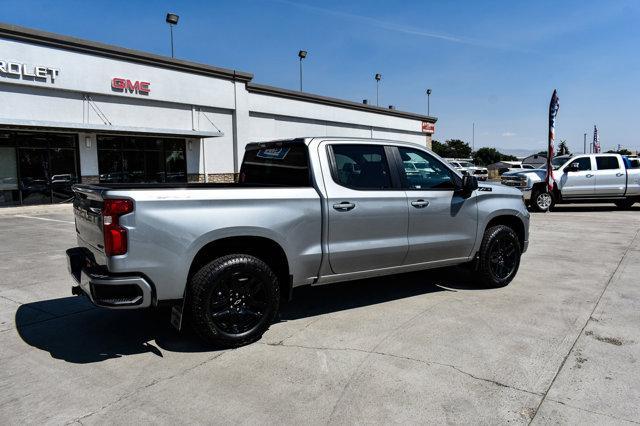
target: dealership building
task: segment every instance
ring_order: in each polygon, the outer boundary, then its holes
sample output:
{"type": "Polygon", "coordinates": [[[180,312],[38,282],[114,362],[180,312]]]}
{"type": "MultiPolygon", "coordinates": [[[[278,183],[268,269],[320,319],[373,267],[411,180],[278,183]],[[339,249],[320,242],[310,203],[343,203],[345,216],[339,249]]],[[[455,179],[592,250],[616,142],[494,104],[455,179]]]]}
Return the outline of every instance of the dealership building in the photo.
{"type": "Polygon", "coordinates": [[[246,143],[305,136],[341,136],[391,139],[415,142],[430,147],[436,119],[428,116],[253,83],[250,73],[185,61],[100,43],[0,23],[0,206],[62,202],[70,197],[70,187],[72,183],[126,182],[145,183],[168,182],[231,182],[238,173],[246,143]]]}

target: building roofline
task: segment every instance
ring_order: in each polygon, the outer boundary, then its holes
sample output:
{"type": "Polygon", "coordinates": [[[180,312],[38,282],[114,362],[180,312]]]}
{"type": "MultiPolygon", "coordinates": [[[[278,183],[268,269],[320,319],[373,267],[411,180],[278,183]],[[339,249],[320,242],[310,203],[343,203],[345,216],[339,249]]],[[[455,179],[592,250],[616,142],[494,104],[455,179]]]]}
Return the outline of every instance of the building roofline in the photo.
{"type": "Polygon", "coordinates": [[[247,82],[246,87],[249,92],[267,95],[316,103],[326,105],[335,106],[375,113],[425,121],[433,123],[437,121],[436,117],[407,112],[350,101],[303,92],[279,88],[277,87],[247,82]]]}
{"type": "Polygon", "coordinates": [[[255,93],[270,95],[283,98],[300,100],[319,104],[342,107],[357,110],[435,123],[437,118],[430,116],[391,109],[340,99],[264,85],[252,83],[253,73],[216,67],[194,62],[176,59],[132,49],[77,38],[0,22],[0,38],[9,39],[110,58],[117,59],[175,70],[237,81],[245,82],[248,91],[255,93]]]}
{"type": "Polygon", "coordinates": [[[216,67],[189,61],[176,59],[132,49],[82,39],[23,27],[0,22],[0,38],[4,38],[80,52],[93,54],[100,56],[156,66],[187,72],[227,79],[248,82],[253,78],[253,74],[246,72],[216,67]]]}

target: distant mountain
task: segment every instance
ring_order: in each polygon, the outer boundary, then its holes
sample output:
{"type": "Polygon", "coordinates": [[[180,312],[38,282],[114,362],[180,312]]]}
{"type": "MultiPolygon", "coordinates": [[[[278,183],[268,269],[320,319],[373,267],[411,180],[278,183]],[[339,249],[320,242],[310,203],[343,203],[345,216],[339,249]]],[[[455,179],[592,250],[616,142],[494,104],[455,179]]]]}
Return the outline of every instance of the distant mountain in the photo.
{"type": "Polygon", "coordinates": [[[534,150],[520,149],[498,148],[498,150],[504,154],[511,155],[521,158],[527,157],[527,156],[538,153],[539,152],[543,150],[534,150]]]}

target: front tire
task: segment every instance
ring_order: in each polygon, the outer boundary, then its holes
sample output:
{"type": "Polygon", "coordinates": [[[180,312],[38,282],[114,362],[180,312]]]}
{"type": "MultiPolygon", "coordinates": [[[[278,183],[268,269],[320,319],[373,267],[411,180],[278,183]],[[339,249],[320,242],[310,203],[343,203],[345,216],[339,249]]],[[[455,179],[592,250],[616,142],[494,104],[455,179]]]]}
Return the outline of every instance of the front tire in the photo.
{"type": "Polygon", "coordinates": [[[508,285],[514,278],[519,268],[521,253],[520,243],[517,235],[512,228],[504,225],[499,225],[486,229],[477,260],[478,283],[485,287],[502,287],[508,285]]]}
{"type": "Polygon", "coordinates": [[[280,298],[278,279],[269,266],[261,260],[253,256],[242,254],[233,254],[221,257],[203,266],[191,279],[188,300],[190,319],[195,332],[206,342],[222,347],[237,347],[253,342],[259,339],[273,321],[278,311],[280,298]]]}
{"type": "Polygon", "coordinates": [[[636,199],[632,198],[626,198],[624,199],[615,201],[615,205],[620,209],[627,210],[625,209],[630,209],[636,201],[636,199]]]}
{"type": "Polygon", "coordinates": [[[552,192],[546,190],[546,188],[538,187],[533,190],[530,202],[531,207],[534,211],[539,212],[547,212],[554,206],[555,202],[554,197],[552,192]]]}

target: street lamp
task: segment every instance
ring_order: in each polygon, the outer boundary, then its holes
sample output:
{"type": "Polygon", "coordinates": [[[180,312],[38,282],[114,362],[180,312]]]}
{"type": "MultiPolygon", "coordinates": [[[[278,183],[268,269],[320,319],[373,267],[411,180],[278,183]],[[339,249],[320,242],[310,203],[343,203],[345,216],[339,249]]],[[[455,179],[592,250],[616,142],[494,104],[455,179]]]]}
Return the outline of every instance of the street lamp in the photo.
{"type": "Polygon", "coordinates": [[[302,89],[303,71],[302,62],[307,56],[307,51],[303,50],[300,50],[298,54],[299,59],[299,63],[300,83],[300,90],[302,93],[303,87],[302,89]]]}
{"type": "Polygon", "coordinates": [[[381,79],[381,74],[377,73],[375,74],[376,86],[376,106],[379,106],[379,82],[381,79]]]}
{"type": "Polygon", "coordinates": [[[171,41],[171,57],[174,58],[174,52],[173,33],[173,26],[178,24],[179,18],[180,17],[176,14],[171,13],[167,13],[166,18],[166,23],[168,23],[170,27],[171,41]]]}
{"type": "Polygon", "coordinates": [[[426,90],[427,100],[427,115],[430,116],[430,96],[432,92],[431,88],[426,90]]]}

